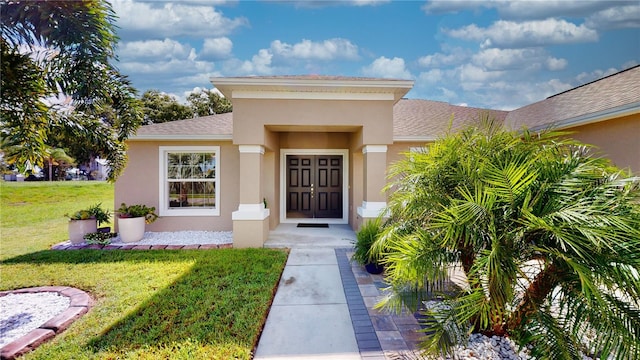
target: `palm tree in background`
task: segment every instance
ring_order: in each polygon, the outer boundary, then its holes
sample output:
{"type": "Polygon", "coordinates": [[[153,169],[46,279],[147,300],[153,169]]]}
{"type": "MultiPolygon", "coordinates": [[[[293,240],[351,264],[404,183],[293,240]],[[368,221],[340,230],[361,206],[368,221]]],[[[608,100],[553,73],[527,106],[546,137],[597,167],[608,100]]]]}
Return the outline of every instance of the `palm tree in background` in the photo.
{"type": "Polygon", "coordinates": [[[385,259],[391,293],[384,304],[395,309],[402,304],[416,309],[427,298],[439,298],[443,302],[426,310],[424,349],[432,353],[450,352],[454,345],[465,342],[470,332],[511,337],[521,345],[532,345],[530,352],[535,358],[578,359],[581,353],[602,358],[631,359],[640,356],[640,179],[613,167],[606,159],[591,157],[589,147],[566,138],[566,134],[551,131],[538,134],[509,132],[485,119],[482,124],[444,137],[423,151],[409,154],[390,169],[389,194],[389,219],[375,249],[385,259]],[[453,292],[436,285],[444,283],[452,267],[456,267],[464,276],[466,286],[453,292]]]}

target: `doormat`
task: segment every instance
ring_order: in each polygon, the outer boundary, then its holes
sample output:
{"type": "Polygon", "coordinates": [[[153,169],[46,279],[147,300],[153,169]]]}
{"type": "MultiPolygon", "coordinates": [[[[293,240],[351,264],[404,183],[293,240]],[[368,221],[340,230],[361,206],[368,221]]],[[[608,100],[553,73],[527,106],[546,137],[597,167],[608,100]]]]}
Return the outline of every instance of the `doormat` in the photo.
{"type": "Polygon", "coordinates": [[[330,226],[326,223],[298,223],[297,226],[299,228],[327,228],[330,226]]]}

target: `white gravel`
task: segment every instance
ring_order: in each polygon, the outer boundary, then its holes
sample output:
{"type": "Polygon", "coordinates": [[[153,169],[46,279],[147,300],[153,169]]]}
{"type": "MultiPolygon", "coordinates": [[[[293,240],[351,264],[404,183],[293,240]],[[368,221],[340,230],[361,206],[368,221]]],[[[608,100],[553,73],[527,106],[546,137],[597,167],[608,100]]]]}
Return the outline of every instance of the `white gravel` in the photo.
{"type": "MultiPolygon", "coordinates": [[[[526,360],[531,359],[525,348],[518,353],[518,346],[510,339],[497,336],[493,336],[490,338],[481,334],[472,334],[469,339],[467,346],[459,346],[455,349],[456,357],[458,358],[471,360],[476,359],[491,359],[500,360],[504,359],[515,360],[526,360]]],[[[447,357],[447,359],[452,359],[451,357],[447,357]]]]}
{"type": "Polygon", "coordinates": [[[213,244],[219,245],[224,244],[229,244],[233,242],[232,231],[177,231],[175,232],[145,232],[143,239],[139,242],[125,243],[122,242],[119,236],[112,239],[112,244],[125,245],[180,245],[213,244]]]}
{"type": "Polygon", "coordinates": [[[69,306],[70,302],[69,298],[54,292],[39,292],[41,293],[10,294],[0,297],[0,349],[8,344],[42,325],[50,319],[66,310],[69,306]]]}

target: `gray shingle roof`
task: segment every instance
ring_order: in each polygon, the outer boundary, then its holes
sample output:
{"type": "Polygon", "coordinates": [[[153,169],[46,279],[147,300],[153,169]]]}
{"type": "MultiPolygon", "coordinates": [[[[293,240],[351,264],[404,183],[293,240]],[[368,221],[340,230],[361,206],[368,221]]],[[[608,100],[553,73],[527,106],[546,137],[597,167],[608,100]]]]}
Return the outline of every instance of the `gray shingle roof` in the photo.
{"type": "Polygon", "coordinates": [[[395,105],[393,110],[394,124],[394,139],[400,139],[411,140],[411,138],[426,139],[432,139],[445,133],[451,126],[451,130],[455,130],[460,128],[467,124],[477,122],[480,117],[485,114],[503,123],[508,112],[505,111],[492,110],[452,105],[444,102],[425,100],[402,99],[395,105]]]}
{"type": "Polygon", "coordinates": [[[173,137],[183,137],[187,138],[191,136],[206,137],[226,137],[231,138],[233,128],[232,113],[226,113],[188,119],[148,125],[143,126],[139,128],[134,139],[173,137]]]}
{"type": "MultiPolygon", "coordinates": [[[[456,130],[464,125],[477,121],[481,115],[486,114],[514,129],[547,127],[552,124],[556,126],[589,116],[597,117],[604,112],[621,108],[629,108],[637,112],[640,106],[640,65],[632,68],[564,92],[540,101],[509,112],[452,105],[444,102],[426,100],[402,99],[396,103],[393,110],[394,124],[394,140],[425,140],[435,138],[445,133],[449,128],[456,130]]],[[[196,118],[142,126],[133,139],[144,139],[181,138],[185,139],[210,138],[231,139],[233,127],[232,113],[196,118]]],[[[341,78],[343,77],[305,76],[305,79],[341,78]]],[[[285,75],[272,78],[287,78],[285,75]]],[[[360,78],[343,78],[356,80],[360,78]]]]}
{"type": "Polygon", "coordinates": [[[509,112],[506,119],[506,125],[518,130],[524,126],[528,128],[539,128],[551,125],[558,126],[570,120],[613,109],[640,102],[640,65],[626,70],[550,97],[540,101],[509,112]]]}

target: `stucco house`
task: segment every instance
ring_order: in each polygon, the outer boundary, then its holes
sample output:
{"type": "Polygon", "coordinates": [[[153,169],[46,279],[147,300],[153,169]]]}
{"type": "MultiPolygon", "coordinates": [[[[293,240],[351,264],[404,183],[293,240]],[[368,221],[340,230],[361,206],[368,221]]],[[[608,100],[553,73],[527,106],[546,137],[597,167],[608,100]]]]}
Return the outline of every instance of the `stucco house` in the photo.
{"type": "Polygon", "coordinates": [[[149,231],[216,230],[233,231],[234,247],[261,247],[270,232],[282,223],[311,223],[348,224],[356,230],[365,219],[377,217],[386,204],[386,196],[381,190],[386,182],[385,172],[389,164],[399,159],[402,153],[432,142],[452,125],[454,130],[486,113],[514,129],[525,127],[536,130],[551,126],[574,131],[574,138],[595,145],[618,165],[640,174],[640,69],[637,66],[512,111],[503,111],[457,106],[442,102],[402,98],[414,86],[412,81],[402,80],[320,76],[293,76],[213,78],[212,83],[233,103],[234,111],[230,113],[144,126],[128,142],[129,164],[116,183],[115,203],[143,203],[157,208],[160,219],[148,227],[149,231]]]}

